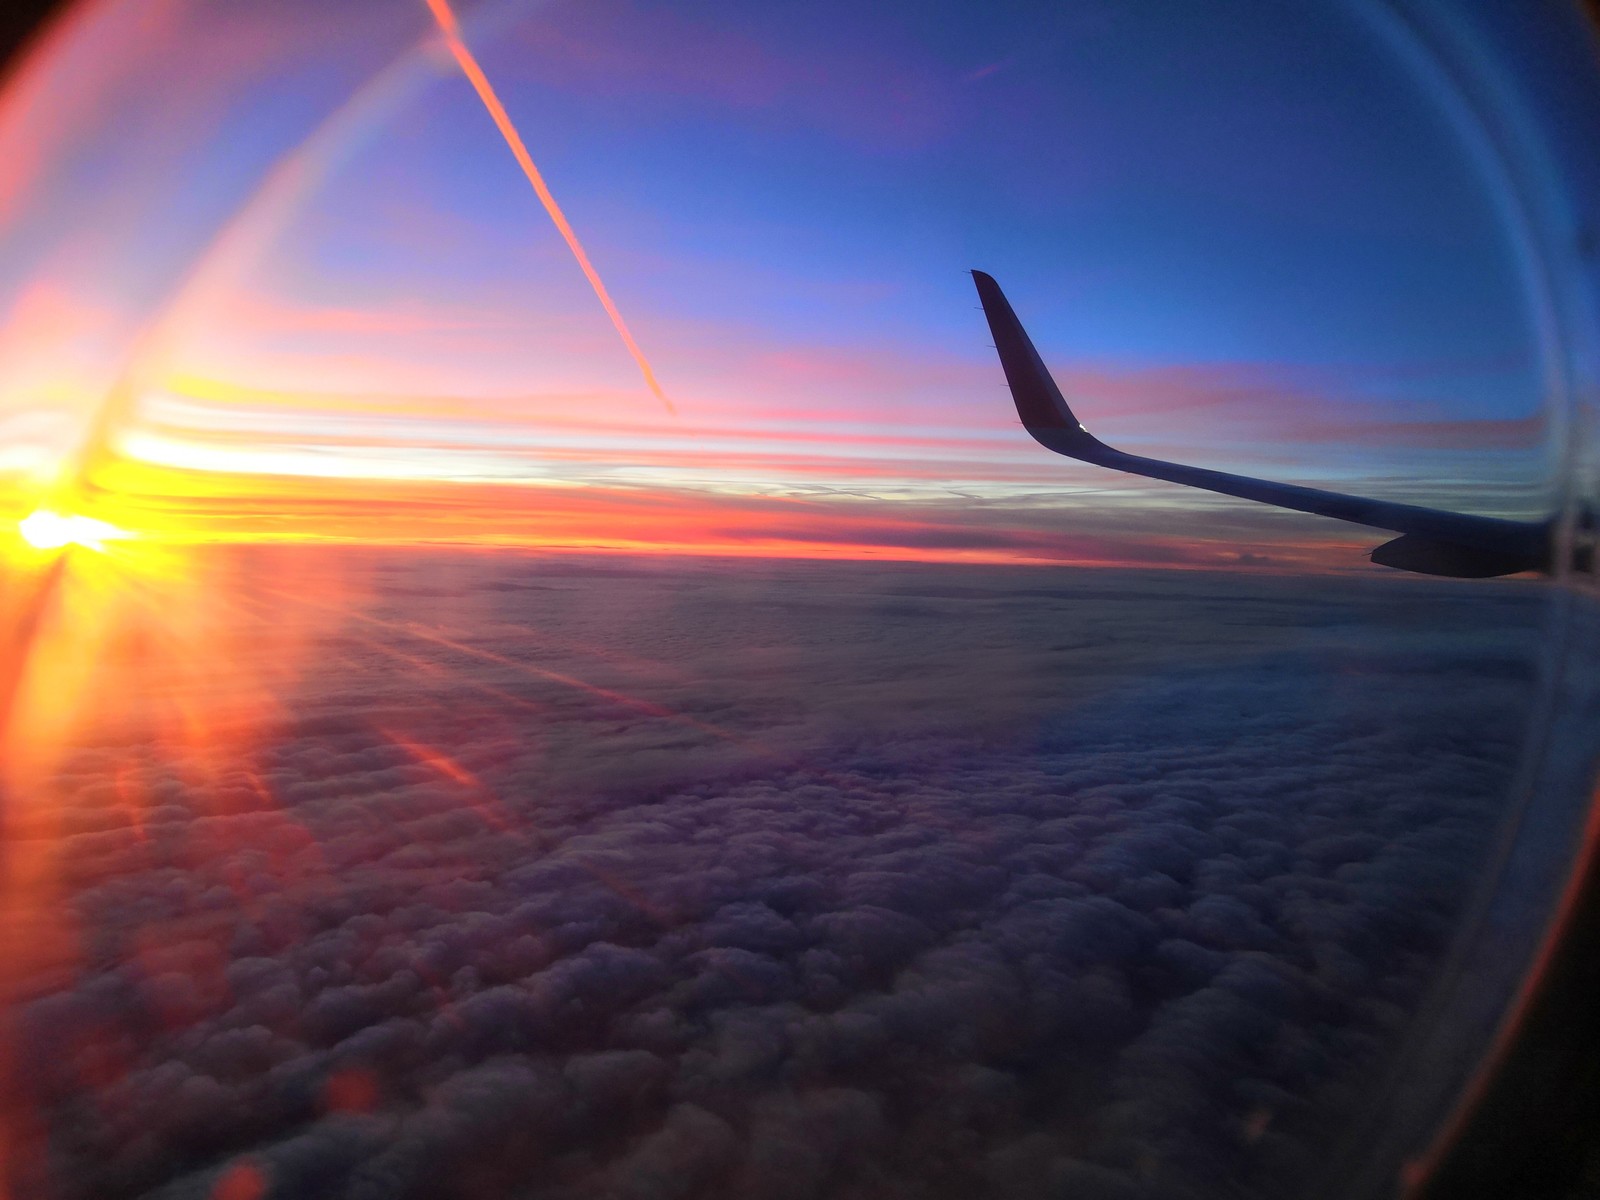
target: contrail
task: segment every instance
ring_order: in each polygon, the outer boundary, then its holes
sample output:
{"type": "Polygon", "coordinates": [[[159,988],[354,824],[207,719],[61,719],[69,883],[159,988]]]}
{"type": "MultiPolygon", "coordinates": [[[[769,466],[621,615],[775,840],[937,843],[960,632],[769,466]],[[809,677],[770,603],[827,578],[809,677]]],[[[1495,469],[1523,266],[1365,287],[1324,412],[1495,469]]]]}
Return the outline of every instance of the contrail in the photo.
{"type": "Polygon", "coordinates": [[[427,0],[427,4],[460,68],[471,83],[547,212],[563,237],[654,395],[675,415],[676,410],[661,388],[647,359],[635,341],[575,234],[545,182],[490,82],[461,36],[459,25],[447,0],[427,0]]]}

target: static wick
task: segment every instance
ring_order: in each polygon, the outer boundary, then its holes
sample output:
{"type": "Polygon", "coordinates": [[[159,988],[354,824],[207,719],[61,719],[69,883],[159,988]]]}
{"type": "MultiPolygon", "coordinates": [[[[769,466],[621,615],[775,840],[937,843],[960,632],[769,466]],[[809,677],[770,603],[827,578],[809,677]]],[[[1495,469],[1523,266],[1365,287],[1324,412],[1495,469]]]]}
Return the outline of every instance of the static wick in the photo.
{"type": "Polygon", "coordinates": [[[648,361],[635,341],[578,239],[548,187],[490,82],[462,37],[457,20],[447,0],[425,0],[454,58],[474,88],[544,207],[564,239],[642,374],[650,390],[676,416],[676,410],[660,386],[648,361]]]}

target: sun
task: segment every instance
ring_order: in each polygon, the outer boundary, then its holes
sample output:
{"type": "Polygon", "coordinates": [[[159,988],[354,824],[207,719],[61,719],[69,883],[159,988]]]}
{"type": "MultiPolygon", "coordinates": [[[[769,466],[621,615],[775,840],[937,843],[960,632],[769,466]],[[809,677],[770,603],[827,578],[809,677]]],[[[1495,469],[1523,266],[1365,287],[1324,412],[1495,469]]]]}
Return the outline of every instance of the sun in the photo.
{"type": "Polygon", "coordinates": [[[108,539],[127,536],[125,532],[107,522],[76,514],[63,514],[47,509],[38,509],[18,522],[18,533],[33,548],[44,551],[62,549],[69,546],[80,546],[99,551],[104,551],[104,542],[108,539]]]}

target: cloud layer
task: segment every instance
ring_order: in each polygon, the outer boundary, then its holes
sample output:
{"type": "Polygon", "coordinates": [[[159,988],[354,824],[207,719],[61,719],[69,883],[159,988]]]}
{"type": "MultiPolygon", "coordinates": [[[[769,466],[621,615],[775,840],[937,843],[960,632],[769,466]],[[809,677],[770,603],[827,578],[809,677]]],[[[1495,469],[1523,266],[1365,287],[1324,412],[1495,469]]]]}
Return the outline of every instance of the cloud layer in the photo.
{"type": "MultiPolygon", "coordinates": [[[[1121,592],[1136,639],[1212,622],[1200,584],[1134,601],[1133,578],[1077,576],[1070,594],[1008,593],[1001,577],[925,569],[845,580],[821,570],[767,591],[725,576],[670,584],[707,632],[680,642],[670,615],[637,632],[668,708],[631,708],[614,688],[578,692],[483,659],[396,696],[366,678],[328,684],[226,776],[205,784],[132,745],[84,747],[66,769],[69,811],[62,855],[83,937],[82,963],[15,1012],[12,1090],[46,1148],[13,1178],[33,1195],[727,1197],[1228,1195],[1303,1178],[1400,1031],[1450,930],[1505,787],[1530,678],[1514,593],[1440,589],[1430,631],[1408,627],[1406,594],[1366,609],[1282,584],[1205,584],[1269,632],[1225,663],[1155,670],[1095,622],[1097,587],[1121,592]],[[721,654],[763,654],[763,620],[801,646],[832,631],[854,649],[863,607],[885,628],[918,624],[889,607],[945,606],[976,621],[933,657],[945,671],[968,661],[978,713],[912,671],[914,633],[843,672],[824,654],[763,695],[756,666],[711,677],[721,654]],[[1103,656],[1098,683],[1040,708],[1025,672],[1014,696],[986,683],[979,663],[1032,636],[1050,605],[1083,611],[1081,669],[1103,656]],[[853,718],[887,689],[945,699],[890,722],[853,718]],[[484,721],[472,695],[504,687],[544,713],[484,721]],[[147,799],[137,823],[110,804],[113,777],[147,799]]],[[[566,647],[533,655],[529,635],[506,656],[568,677],[584,623],[529,586],[509,586],[495,603],[566,647]]],[[[604,570],[544,582],[556,595],[604,608],[623,576],[604,570]]],[[[361,662],[418,642],[392,628],[360,647],[352,625],[343,648],[361,662]]],[[[367,609],[427,610],[416,579],[367,609]]],[[[496,614],[475,613],[473,629],[491,643],[496,614]]]]}

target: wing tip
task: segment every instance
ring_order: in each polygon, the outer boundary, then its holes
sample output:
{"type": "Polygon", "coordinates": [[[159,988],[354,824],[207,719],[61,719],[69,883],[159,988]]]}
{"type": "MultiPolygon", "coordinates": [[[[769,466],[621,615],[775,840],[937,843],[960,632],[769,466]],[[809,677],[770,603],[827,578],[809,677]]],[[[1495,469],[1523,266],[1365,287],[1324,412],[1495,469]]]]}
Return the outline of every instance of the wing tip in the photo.
{"type": "Polygon", "coordinates": [[[1004,301],[1004,296],[997,282],[991,274],[978,269],[970,269],[969,272],[979,292],[980,300],[987,308],[993,300],[1004,301]]]}
{"type": "Polygon", "coordinates": [[[1086,432],[1061,393],[995,278],[986,272],[972,268],[973,277],[1021,423],[1036,440],[1059,453],[1077,458],[1106,448],[1086,432]]]}

